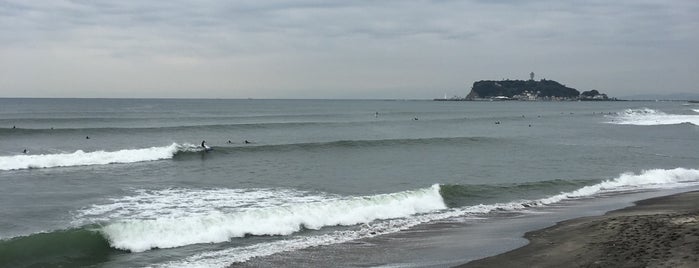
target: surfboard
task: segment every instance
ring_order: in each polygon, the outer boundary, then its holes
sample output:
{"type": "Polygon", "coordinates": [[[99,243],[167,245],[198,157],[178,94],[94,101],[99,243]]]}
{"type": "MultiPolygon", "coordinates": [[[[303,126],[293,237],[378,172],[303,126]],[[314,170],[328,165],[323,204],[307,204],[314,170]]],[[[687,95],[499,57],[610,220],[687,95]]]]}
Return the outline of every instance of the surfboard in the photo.
{"type": "Polygon", "coordinates": [[[205,152],[208,152],[213,150],[213,148],[209,146],[204,146],[205,152]]]}

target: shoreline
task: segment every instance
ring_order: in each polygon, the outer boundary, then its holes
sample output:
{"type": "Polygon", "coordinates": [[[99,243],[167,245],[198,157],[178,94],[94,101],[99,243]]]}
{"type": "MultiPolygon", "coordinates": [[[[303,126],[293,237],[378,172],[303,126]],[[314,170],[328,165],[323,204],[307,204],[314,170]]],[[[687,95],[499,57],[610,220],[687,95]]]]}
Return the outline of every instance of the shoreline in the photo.
{"type": "Polygon", "coordinates": [[[657,267],[699,267],[699,202],[699,190],[652,198],[634,202],[634,206],[608,212],[604,215],[578,218],[559,222],[553,226],[529,232],[524,235],[529,244],[505,253],[469,262],[455,267],[463,268],[484,267],[657,267]]]}

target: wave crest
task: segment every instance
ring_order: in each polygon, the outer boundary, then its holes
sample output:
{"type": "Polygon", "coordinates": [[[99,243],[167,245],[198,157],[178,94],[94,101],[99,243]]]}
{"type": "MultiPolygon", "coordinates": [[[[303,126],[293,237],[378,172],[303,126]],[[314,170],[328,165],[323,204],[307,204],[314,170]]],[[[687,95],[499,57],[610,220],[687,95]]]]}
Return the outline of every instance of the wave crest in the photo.
{"type": "MultiPolygon", "coordinates": [[[[484,205],[484,204],[441,210],[430,213],[413,216],[409,218],[395,219],[365,225],[355,231],[336,231],[331,233],[311,237],[295,238],[243,247],[237,247],[197,254],[182,260],[159,264],[154,267],[226,267],[234,263],[244,262],[254,257],[265,256],[281,252],[297,250],[310,247],[339,243],[404,230],[419,224],[456,217],[477,216],[495,211],[520,210],[535,206],[542,206],[562,201],[566,199],[583,198],[610,191],[621,191],[629,189],[650,189],[687,186],[689,182],[696,184],[699,180],[699,170],[693,169],[676,168],[671,170],[657,169],[644,171],[639,174],[625,173],[614,179],[608,180],[573,191],[535,200],[524,200],[484,205]]],[[[537,187],[546,184],[559,184],[558,180],[557,181],[519,185],[515,187],[537,187]]],[[[452,196],[458,190],[452,185],[448,190],[452,196]]]]}
{"type": "Polygon", "coordinates": [[[644,126],[657,125],[672,125],[689,123],[687,124],[699,125],[699,115],[667,114],[661,111],[655,110],[648,108],[642,108],[638,109],[626,109],[624,112],[617,116],[612,117],[612,121],[608,123],[626,125],[640,125],[644,126]]]}
{"type": "Polygon", "coordinates": [[[77,212],[75,226],[83,226],[78,229],[60,230],[45,234],[37,234],[0,241],[0,260],[25,262],[32,260],[31,254],[38,256],[85,248],[95,248],[102,254],[113,252],[109,248],[138,252],[158,248],[178,247],[199,243],[223,242],[248,235],[289,235],[283,239],[241,247],[227,247],[223,250],[209,251],[183,259],[154,266],[192,267],[197,266],[215,266],[220,267],[279,252],[339,243],[401,231],[418,225],[452,218],[481,217],[486,213],[501,211],[518,211],[533,207],[544,206],[570,199],[587,198],[605,193],[695,186],[699,184],[699,169],[674,168],[645,170],[639,173],[623,173],[615,178],[594,183],[578,181],[572,182],[557,180],[498,186],[488,189],[483,186],[463,185],[435,185],[421,189],[378,195],[346,197],[324,193],[299,191],[290,189],[185,189],[139,190],[133,195],[112,199],[106,204],[94,205],[77,212]],[[538,199],[514,200],[502,203],[485,202],[481,204],[447,208],[444,201],[480,193],[478,200],[510,190],[527,192],[560,187],[576,189],[575,190],[546,195],[538,199]],[[313,235],[290,235],[303,229],[316,229],[343,224],[354,227],[313,235]],[[43,249],[44,243],[61,244],[64,248],[43,249]],[[27,245],[32,248],[29,255],[23,253],[27,245]]]}
{"type": "Polygon", "coordinates": [[[189,144],[181,145],[174,143],[168,146],[137,149],[127,149],[116,151],[102,151],[86,152],[79,150],[72,153],[47,154],[35,155],[26,155],[4,156],[0,157],[0,170],[13,170],[39,168],[46,168],[110,164],[119,163],[131,163],[166,159],[170,159],[177,153],[181,151],[195,151],[200,150],[196,146],[189,144]]]}
{"type": "Polygon", "coordinates": [[[187,215],[183,217],[175,215],[124,220],[108,224],[100,229],[113,247],[134,252],[140,252],[155,248],[170,248],[199,243],[212,243],[225,242],[232,238],[250,235],[288,235],[299,231],[303,228],[312,229],[338,225],[347,226],[370,222],[377,220],[406,217],[414,214],[425,213],[446,208],[439,191],[439,184],[425,189],[369,196],[330,199],[322,201],[293,203],[281,206],[244,208],[231,211],[212,210],[205,213],[187,215]]]}

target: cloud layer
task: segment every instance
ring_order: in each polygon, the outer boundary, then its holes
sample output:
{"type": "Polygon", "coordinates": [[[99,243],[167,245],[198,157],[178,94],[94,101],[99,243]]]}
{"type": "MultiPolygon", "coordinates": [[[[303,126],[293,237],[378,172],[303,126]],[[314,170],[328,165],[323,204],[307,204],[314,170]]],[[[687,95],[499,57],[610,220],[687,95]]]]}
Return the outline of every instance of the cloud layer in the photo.
{"type": "Polygon", "coordinates": [[[554,79],[581,90],[597,89],[615,95],[657,92],[691,92],[697,90],[699,63],[699,1],[509,1],[505,0],[483,1],[214,1],[46,1],[8,0],[0,2],[0,96],[57,97],[171,97],[270,98],[431,98],[447,94],[465,95],[473,81],[483,79],[525,79],[532,70],[541,78],[554,79]]]}

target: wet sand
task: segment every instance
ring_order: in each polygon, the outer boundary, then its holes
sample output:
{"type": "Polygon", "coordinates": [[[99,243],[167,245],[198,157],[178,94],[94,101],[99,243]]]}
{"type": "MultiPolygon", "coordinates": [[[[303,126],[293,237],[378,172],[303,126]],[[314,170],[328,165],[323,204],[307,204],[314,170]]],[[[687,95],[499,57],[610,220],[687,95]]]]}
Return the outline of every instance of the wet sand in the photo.
{"type": "Polygon", "coordinates": [[[638,201],[635,206],[613,211],[601,216],[587,217],[564,221],[548,228],[526,233],[524,237],[531,241],[528,245],[502,254],[470,262],[457,267],[608,267],[699,267],[699,191],[690,192],[638,201]]]}

